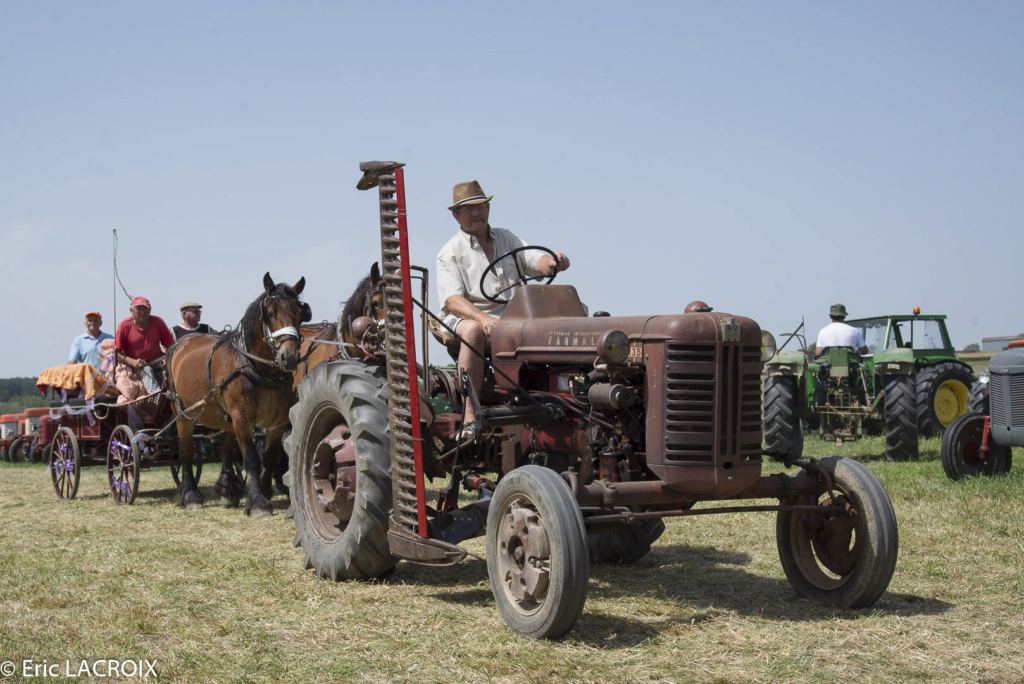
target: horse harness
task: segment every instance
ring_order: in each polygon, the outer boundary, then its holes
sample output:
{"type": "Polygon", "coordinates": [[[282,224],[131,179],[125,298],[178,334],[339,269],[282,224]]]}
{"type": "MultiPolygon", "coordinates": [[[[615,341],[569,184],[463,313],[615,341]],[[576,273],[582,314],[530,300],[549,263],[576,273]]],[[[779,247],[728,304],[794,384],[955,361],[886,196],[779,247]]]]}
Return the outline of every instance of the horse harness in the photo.
{"type": "MultiPolygon", "coordinates": [[[[266,318],[266,302],[275,299],[290,298],[284,295],[263,296],[260,302],[260,318],[265,334],[264,340],[274,352],[274,359],[267,359],[253,354],[246,349],[244,332],[240,328],[231,346],[241,360],[241,366],[237,366],[214,386],[213,379],[212,362],[219,345],[215,344],[207,358],[206,369],[206,377],[209,391],[206,397],[187,409],[182,408],[177,394],[173,390],[169,393],[174,402],[178,418],[189,418],[188,413],[194,409],[203,406],[213,397],[228,423],[232,422],[231,416],[220,398],[224,388],[240,375],[258,385],[272,389],[281,388],[289,384],[291,373],[270,373],[257,368],[254,361],[270,365],[276,363],[280,348],[279,338],[293,337],[297,340],[302,340],[298,330],[292,326],[286,326],[275,331],[270,331],[266,318]],[[241,346],[237,343],[240,338],[241,346]]],[[[308,314],[308,304],[303,304],[303,318],[308,314]]]]}
{"type": "MultiPolygon", "coordinates": [[[[353,329],[354,318],[350,316],[346,319],[342,314],[334,324],[335,332],[335,341],[323,340],[318,336],[325,332],[327,327],[315,338],[306,352],[300,360],[303,364],[303,373],[308,375],[309,367],[309,359],[317,348],[321,345],[333,345],[337,347],[337,352],[323,361],[328,362],[340,359],[345,360],[351,360],[359,358],[351,353],[350,349],[363,349],[360,345],[355,343],[355,335],[353,329]],[[345,342],[345,336],[346,331],[352,342],[345,342]]],[[[373,321],[373,297],[375,293],[383,288],[384,282],[382,278],[376,285],[367,291],[363,308],[363,315],[373,321]]],[[[383,328],[383,320],[377,321],[378,327],[383,328]]]]}

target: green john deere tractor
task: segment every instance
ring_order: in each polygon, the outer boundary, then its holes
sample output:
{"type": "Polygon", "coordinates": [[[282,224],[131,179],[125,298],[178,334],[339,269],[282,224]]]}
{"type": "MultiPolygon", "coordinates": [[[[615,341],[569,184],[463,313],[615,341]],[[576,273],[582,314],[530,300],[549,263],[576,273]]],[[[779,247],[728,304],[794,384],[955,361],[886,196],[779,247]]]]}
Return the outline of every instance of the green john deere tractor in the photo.
{"type": "Polygon", "coordinates": [[[817,358],[802,336],[803,323],[789,338],[797,338],[810,353],[801,350],[777,352],[766,365],[763,398],[763,426],[766,450],[777,454],[783,459],[801,457],[804,428],[817,432],[822,439],[851,440],[867,434],[886,434],[886,457],[891,461],[917,458],[919,436],[940,435],[955,418],[967,411],[970,389],[975,379],[970,366],[958,359],[945,327],[945,316],[914,314],[846,320],[861,331],[869,351],[862,356],[847,348],[828,348],[817,358]]]}

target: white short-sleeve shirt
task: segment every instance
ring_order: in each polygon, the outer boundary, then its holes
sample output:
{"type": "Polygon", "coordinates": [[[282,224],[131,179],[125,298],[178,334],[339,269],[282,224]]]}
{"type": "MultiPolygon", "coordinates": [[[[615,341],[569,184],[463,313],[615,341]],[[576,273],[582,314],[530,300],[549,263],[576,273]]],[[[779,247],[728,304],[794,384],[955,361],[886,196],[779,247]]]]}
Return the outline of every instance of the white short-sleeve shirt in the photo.
{"type": "MultiPolygon", "coordinates": [[[[488,259],[477,239],[460,229],[438,252],[436,264],[436,286],[441,308],[441,318],[452,330],[461,319],[447,308],[446,301],[451,295],[461,295],[482,311],[496,317],[502,314],[517,287],[512,288],[497,297],[502,302],[497,304],[486,299],[480,287],[481,278],[489,263],[488,259]]],[[[501,261],[487,278],[484,289],[491,295],[516,284],[518,280],[516,266],[510,258],[501,261]]],[[[490,226],[491,237],[495,257],[527,244],[510,230],[490,226]]],[[[541,275],[535,268],[537,261],[545,252],[528,250],[514,256],[523,272],[529,276],[541,275]]]]}
{"type": "Polygon", "coordinates": [[[843,322],[836,321],[831,323],[823,328],[819,333],[816,343],[816,347],[851,347],[856,350],[867,345],[861,333],[858,329],[843,322]]]}

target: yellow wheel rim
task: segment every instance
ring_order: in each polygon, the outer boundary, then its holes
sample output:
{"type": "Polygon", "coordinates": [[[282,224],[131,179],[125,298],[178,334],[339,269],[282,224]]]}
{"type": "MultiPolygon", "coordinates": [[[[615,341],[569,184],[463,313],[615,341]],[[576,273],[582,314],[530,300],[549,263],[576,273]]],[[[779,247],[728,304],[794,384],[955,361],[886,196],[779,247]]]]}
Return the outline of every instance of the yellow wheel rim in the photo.
{"type": "Polygon", "coordinates": [[[940,385],[935,392],[934,405],[935,413],[943,428],[947,426],[958,416],[966,413],[969,389],[965,384],[957,380],[948,380],[940,385]]]}

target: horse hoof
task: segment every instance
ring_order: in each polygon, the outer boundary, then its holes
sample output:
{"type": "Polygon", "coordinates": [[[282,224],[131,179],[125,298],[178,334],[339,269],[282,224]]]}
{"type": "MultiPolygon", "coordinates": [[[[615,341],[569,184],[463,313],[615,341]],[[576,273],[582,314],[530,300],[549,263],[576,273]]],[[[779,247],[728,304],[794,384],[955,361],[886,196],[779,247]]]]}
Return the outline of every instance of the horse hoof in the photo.
{"type": "Polygon", "coordinates": [[[273,515],[273,507],[268,499],[261,497],[255,497],[246,507],[246,514],[254,518],[273,515]]]}
{"type": "Polygon", "coordinates": [[[179,497],[178,504],[179,507],[193,510],[203,507],[204,499],[201,493],[197,490],[194,491],[186,492],[183,496],[179,497]]]}
{"type": "Polygon", "coordinates": [[[219,502],[222,507],[229,508],[238,507],[241,499],[237,498],[221,497],[219,502]]]}

